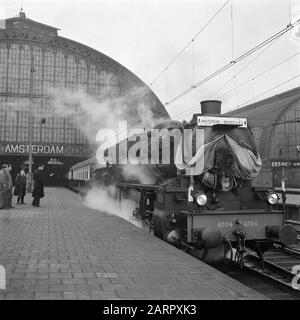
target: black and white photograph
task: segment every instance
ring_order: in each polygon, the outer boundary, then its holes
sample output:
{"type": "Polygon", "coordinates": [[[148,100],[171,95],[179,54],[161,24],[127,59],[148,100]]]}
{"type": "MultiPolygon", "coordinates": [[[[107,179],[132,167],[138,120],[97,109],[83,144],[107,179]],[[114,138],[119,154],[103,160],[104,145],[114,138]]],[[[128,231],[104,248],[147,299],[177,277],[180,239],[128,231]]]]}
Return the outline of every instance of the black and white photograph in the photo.
{"type": "Polygon", "coordinates": [[[200,301],[237,301],[300,300],[300,1],[294,0],[1,0],[0,7],[0,300],[17,300],[94,300],[98,315],[105,319],[147,317],[200,316],[200,301]]]}

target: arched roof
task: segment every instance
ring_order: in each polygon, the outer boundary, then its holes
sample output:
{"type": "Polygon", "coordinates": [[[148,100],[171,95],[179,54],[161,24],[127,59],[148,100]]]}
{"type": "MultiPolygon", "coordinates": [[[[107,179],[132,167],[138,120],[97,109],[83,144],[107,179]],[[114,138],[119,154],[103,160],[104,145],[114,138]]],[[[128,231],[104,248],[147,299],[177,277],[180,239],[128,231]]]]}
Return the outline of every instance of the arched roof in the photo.
{"type": "Polygon", "coordinates": [[[250,126],[257,127],[268,127],[273,125],[277,120],[282,112],[292,103],[300,99],[300,86],[291,90],[275,95],[271,97],[254,103],[238,109],[230,111],[224,114],[231,116],[237,116],[245,117],[248,119],[250,126]]]}
{"type": "Polygon", "coordinates": [[[122,91],[124,92],[133,87],[141,87],[146,89],[146,95],[154,101],[152,110],[154,115],[158,118],[164,118],[169,119],[169,115],[165,108],[150,88],[140,79],[136,75],[119,63],[106,55],[92,48],[78,42],[59,36],[57,32],[60,29],[49,26],[27,18],[24,12],[20,12],[19,16],[10,18],[5,20],[5,23],[0,24],[0,41],[3,42],[7,41],[9,43],[13,41],[16,42],[20,41],[42,46],[48,46],[69,52],[76,56],[86,59],[88,62],[92,62],[97,66],[106,71],[114,73],[117,76],[122,79],[122,91]]]}
{"type": "Polygon", "coordinates": [[[270,140],[274,126],[279,120],[283,113],[287,111],[289,107],[295,103],[296,101],[300,101],[300,86],[290,90],[273,96],[238,109],[230,111],[224,114],[228,116],[239,117],[247,117],[249,125],[254,131],[259,132],[259,150],[262,158],[268,159],[270,140]]]}

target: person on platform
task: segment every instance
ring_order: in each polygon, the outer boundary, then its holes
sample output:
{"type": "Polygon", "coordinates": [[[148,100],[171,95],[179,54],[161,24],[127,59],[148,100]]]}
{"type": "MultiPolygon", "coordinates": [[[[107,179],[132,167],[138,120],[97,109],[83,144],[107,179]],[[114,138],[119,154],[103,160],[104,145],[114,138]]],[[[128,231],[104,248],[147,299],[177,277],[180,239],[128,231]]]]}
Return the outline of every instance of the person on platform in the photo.
{"type": "Polygon", "coordinates": [[[8,177],[5,171],[5,168],[8,166],[5,164],[3,164],[0,171],[0,209],[9,209],[8,202],[8,196],[7,198],[8,190],[8,177]]]}
{"type": "Polygon", "coordinates": [[[25,204],[24,202],[24,198],[26,194],[26,175],[24,170],[22,168],[20,172],[21,173],[18,173],[15,180],[15,184],[14,195],[17,196],[17,204],[25,204]]]}
{"type": "Polygon", "coordinates": [[[5,174],[7,175],[7,200],[8,208],[13,208],[12,204],[12,200],[13,192],[12,193],[13,185],[11,173],[12,168],[11,164],[7,164],[6,166],[5,164],[4,170],[3,168],[5,174]]]}
{"type": "Polygon", "coordinates": [[[34,187],[32,193],[32,197],[34,198],[32,204],[35,207],[39,207],[40,203],[40,198],[43,198],[44,196],[44,175],[43,171],[44,169],[44,165],[42,164],[34,171],[33,175],[34,187]]]}

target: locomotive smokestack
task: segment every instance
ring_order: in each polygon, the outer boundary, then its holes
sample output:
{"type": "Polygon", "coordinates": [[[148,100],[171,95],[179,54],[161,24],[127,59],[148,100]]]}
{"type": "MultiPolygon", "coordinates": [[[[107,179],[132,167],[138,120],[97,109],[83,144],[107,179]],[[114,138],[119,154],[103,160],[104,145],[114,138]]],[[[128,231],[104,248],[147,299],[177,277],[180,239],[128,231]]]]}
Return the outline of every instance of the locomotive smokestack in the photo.
{"type": "Polygon", "coordinates": [[[193,117],[190,123],[195,125],[197,122],[197,117],[203,115],[220,115],[221,113],[221,104],[222,102],[218,100],[206,100],[200,102],[201,106],[201,113],[197,113],[193,114],[193,117]]]}
{"type": "Polygon", "coordinates": [[[221,101],[215,100],[204,100],[206,101],[201,101],[201,114],[204,115],[217,115],[221,114],[221,101]]]}

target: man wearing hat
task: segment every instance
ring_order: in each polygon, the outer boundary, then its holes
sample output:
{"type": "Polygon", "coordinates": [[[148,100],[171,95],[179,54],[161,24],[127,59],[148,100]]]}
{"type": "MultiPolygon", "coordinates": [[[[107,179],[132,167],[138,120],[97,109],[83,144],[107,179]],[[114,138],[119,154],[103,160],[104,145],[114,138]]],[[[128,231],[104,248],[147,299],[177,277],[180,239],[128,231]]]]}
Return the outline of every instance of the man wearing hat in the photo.
{"type": "Polygon", "coordinates": [[[8,201],[8,186],[9,182],[8,180],[9,178],[6,172],[7,164],[3,164],[0,171],[0,209],[7,209],[9,208],[8,201]]]}
{"type": "Polygon", "coordinates": [[[32,197],[34,198],[32,204],[35,207],[39,207],[40,203],[40,198],[43,198],[44,196],[44,175],[43,171],[44,169],[44,165],[42,164],[40,164],[38,168],[34,171],[33,175],[34,187],[32,193],[32,197]]]}

